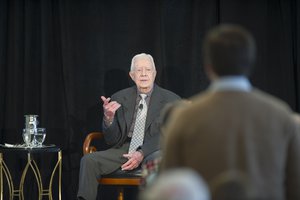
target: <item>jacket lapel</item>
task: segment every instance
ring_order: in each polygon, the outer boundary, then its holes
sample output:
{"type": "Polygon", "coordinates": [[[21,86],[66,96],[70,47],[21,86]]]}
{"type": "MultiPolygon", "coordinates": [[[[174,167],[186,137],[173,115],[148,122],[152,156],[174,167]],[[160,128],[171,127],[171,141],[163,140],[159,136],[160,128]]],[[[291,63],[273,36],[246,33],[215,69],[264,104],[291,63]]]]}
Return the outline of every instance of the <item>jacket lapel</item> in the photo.
{"type": "Polygon", "coordinates": [[[131,89],[129,93],[125,98],[124,96],[124,100],[122,104],[123,109],[124,113],[124,116],[126,124],[128,131],[130,127],[132,122],[132,118],[134,113],[135,108],[136,94],[137,94],[136,87],[133,87],[132,90],[131,89]]]}
{"type": "Polygon", "coordinates": [[[154,85],[153,91],[151,97],[148,110],[145,129],[146,130],[148,129],[150,125],[153,121],[158,115],[158,114],[161,110],[162,105],[163,107],[163,102],[164,102],[160,94],[160,88],[156,85],[154,85]]]}

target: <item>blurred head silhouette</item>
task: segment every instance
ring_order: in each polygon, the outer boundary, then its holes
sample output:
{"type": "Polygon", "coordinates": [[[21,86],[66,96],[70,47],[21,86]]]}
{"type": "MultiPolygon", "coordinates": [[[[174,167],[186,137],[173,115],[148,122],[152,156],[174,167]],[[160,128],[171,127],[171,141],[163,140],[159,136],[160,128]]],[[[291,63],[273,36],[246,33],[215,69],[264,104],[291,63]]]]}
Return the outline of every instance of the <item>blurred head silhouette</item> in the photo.
{"type": "Polygon", "coordinates": [[[225,24],[216,27],[209,31],[204,41],[203,49],[204,59],[204,64],[206,72],[210,79],[214,79],[218,77],[225,76],[240,75],[247,76],[250,74],[255,58],[256,50],[255,41],[251,34],[247,30],[237,25],[233,25],[225,24]]]}
{"type": "Polygon", "coordinates": [[[168,171],[163,172],[157,179],[157,180],[150,185],[141,195],[141,200],[210,200],[210,195],[209,190],[204,180],[195,172],[191,169],[185,168],[175,169],[168,171]]]}

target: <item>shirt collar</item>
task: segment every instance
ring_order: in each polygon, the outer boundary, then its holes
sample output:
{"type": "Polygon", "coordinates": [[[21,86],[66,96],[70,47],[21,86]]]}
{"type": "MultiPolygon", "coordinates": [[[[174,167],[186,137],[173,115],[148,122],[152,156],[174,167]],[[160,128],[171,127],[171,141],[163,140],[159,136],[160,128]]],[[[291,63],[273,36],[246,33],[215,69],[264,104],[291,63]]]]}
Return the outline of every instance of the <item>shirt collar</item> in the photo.
{"type": "Polygon", "coordinates": [[[137,88],[137,95],[140,99],[140,94],[146,94],[146,96],[147,94],[146,99],[149,98],[149,95],[150,97],[153,91],[153,87],[148,93],[141,93],[137,88]]]}
{"type": "Polygon", "coordinates": [[[212,91],[243,91],[247,92],[251,91],[252,87],[252,86],[249,80],[244,76],[227,76],[219,78],[217,80],[213,81],[209,87],[209,90],[212,91]]]}

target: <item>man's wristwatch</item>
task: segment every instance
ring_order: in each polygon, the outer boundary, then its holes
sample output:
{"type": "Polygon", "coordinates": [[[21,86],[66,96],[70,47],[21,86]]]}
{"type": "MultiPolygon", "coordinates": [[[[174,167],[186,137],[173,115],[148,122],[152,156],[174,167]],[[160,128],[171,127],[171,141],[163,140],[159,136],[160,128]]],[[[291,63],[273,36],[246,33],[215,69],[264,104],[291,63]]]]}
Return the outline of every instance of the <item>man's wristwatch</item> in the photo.
{"type": "Polygon", "coordinates": [[[105,117],[103,119],[106,125],[109,126],[113,123],[113,120],[109,121],[111,120],[107,120],[105,117]]]}

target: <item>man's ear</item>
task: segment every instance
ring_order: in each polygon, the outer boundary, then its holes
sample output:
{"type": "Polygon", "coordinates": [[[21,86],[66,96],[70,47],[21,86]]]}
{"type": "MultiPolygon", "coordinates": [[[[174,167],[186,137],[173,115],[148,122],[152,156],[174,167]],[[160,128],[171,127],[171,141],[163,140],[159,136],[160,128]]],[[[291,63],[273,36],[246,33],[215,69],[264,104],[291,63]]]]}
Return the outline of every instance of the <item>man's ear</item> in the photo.
{"type": "Polygon", "coordinates": [[[135,73],[131,71],[130,70],[129,75],[133,81],[135,81],[134,78],[134,74],[132,73],[135,73]]]}
{"type": "Polygon", "coordinates": [[[156,78],[157,72],[155,69],[153,73],[154,73],[154,80],[156,78]]]}
{"type": "Polygon", "coordinates": [[[210,80],[213,80],[217,78],[217,74],[214,72],[213,67],[211,64],[205,64],[204,67],[206,74],[210,80]]]}

